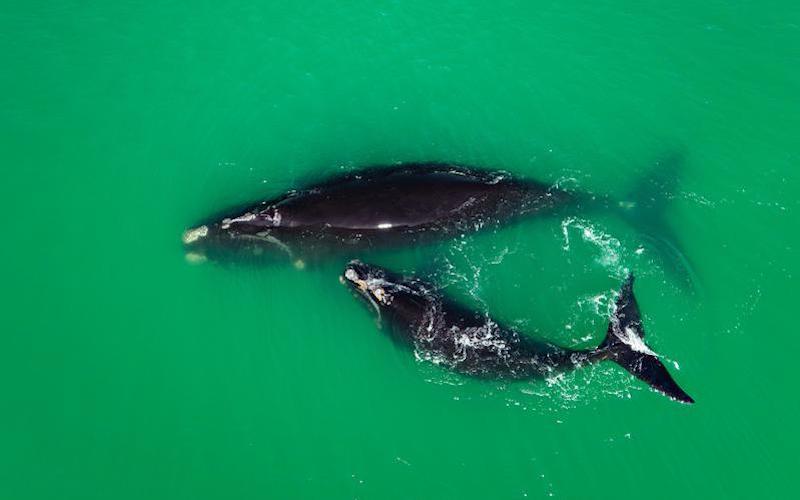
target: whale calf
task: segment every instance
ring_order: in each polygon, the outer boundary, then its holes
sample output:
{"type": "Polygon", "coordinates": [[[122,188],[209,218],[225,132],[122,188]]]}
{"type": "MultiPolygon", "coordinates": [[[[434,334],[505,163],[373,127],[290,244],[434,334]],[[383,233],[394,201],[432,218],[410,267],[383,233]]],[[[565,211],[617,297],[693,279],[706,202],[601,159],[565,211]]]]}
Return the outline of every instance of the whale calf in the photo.
{"type": "Polygon", "coordinates": [[[412,348],[418,356],[462,374],[479,378],[532,379],[602,361],[613,361],[654,389],[681,403],[694,403],[693,399],[676,383],[658,357],[644,342],[644,331],[638,305],[633,292],[633,276],[629,275],[622,286],[604,340],[594,349],[575,350],[536,340],[497,323],[482,313],[469,310],[438,292],[432,285],[414,277],[404,277],[382,268],[352,260],[339,278],[374,307],[382,321],[390,323],[393,337],[399,342],[412,348]]]}
{"type": "Polygon", "coordinates": [[[338,176],[323,182],[235,210],[183,232],[183,243],[189,255],[196,259],[217,259],[233,255],[283,255],[298,263],[333,254],[344,256],[358,250],[414,244],[426,240],[447,239],[459,234],[497,226],[521,216],[550,210],[574,198],[570,193],[537,181],[517,179],[505,172],[478,170],[450,164],[432,163],[412,163],[390,167],[372,168],[338,176]]]}

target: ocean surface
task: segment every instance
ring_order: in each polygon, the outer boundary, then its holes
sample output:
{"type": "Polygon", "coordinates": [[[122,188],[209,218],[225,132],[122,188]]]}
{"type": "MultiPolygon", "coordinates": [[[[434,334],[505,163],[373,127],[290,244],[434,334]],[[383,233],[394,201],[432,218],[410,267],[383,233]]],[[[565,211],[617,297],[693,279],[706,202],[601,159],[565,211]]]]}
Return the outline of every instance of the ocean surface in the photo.
{"type": "Polygon", "coordinates": [[[797,392],[800,153],[800,4],[794,1],[740,2],[567,1],[135,2],[5,2],[0,9],[0,283],[0,499],[250,499],[785,498],[796,495],[799,406],[797,392]],[[316,179],[370,165],[433,160],[490,168],[624,201],[660,202],[659,224],[635,225],[614,211],[537,218],[445,243],[352,256],[431,278],[465,303],[526,334],[572,346],[595,346],[605,333],[610,303],[626,274],[633,271],[648,341],[697,404],[671,402],[609,362],[539,381],[513,382],[469,380],[416,359],[376,328],[374,315],[338,282],[344,258],[313,266],[188,264],[180,240],[183,230],[222,208],[277,195],[316,179]],[[637,189],[653,172],[675,180],[655,194],[637,189]]]}

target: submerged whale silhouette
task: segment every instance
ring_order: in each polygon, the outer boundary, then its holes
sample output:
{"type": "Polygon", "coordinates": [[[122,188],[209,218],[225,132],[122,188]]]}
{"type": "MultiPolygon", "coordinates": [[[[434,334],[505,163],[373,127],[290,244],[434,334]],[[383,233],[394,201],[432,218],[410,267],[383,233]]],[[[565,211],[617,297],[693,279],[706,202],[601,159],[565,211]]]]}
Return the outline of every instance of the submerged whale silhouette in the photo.
{"type": "Polygon", "coordinates": [[[575,350],[536,340],[500,325],[481,313],[469,310],[440,294],[432,285],[414,277],[406,278],[382,268],[353,260],[345,269],[341,279],[372,305],[381,319],[390,323],[395,339],[413,348],[419,356],[464,375],[512,379],[527,379],[547,376],[551,374],[606,360],[613,361],[654,389],[679,402],[690,403],[695,402],[673,379],[658,357],[644,342],[644,331],[638,305],[633,292],[633,275],[629,276],[621,288],[605,339],[594,349],[575,350]]]}
{"type": "MultiPolygon", "coordinates": [[[[407,246],[426,241],[446,239],[462,234],[499,226],[524,216],[553,212],[561,206],[578,210],[612,209],[639,228],[655,230],[669,253],[680,253],[673,236],[660,217],[662,207],[649,189],[637,187],[633,197],[642,199],[640,211],[636,203],[613,202],[610,198],[566,191],[555,186],[532,180],[515,178],[506,172],[488,171],[441,163],[409,163],[388,167],[371,168],[334,177],[323,182],[264,201],[230,211],[184,232],[183,241],[189,260],[222,259],[228,257],[285,255],[299,266],[326,256],[351,257],[355,251],[393,246],[407,246]]],[[[673,171],[674,162],[662,165],[661,171],[673,171]]]]}

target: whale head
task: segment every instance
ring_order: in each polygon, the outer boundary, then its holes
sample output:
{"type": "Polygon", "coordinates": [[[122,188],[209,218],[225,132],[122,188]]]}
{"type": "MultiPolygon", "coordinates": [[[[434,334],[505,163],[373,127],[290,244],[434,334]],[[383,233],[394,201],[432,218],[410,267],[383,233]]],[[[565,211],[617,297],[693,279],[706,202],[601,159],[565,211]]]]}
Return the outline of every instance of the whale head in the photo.
{"type": "Polygon", "coordinates": [[[378,316],[379,320],[387,319],[400,320],[404,323],[411,324],[418,320],[429,306],[430,290],[420,281],[414,278],[409,279],[380,267],[362,262],[358,260],[352,260],[345,268],[340,278],[341,282],[348,285],[359,296],[372,306],[378,316]]]}
{"type": "Polygon", "coordinates": [[[364,263],[358,260],[353,260],[346,267],[341,278],[342,282],[348,284],[361,295],[368,299],[377,301],[380,304],[387,304],[391,299],[391,294],[397,287],[401,280],[389,276],[386,271],[382,268],[364,263]]]}
{"type": "Polygon", "coordinates": [[[253,209],[235,213],[240,215],[221,217],[217,219],[208,219],[203,223],[186,229],[181,237],[187,261],[194,263],[210,260],[215,261],[238,261],[252,259],[260,261],[265,260],[284,260],[288,258],[298,263],[290,248],[275,234],[279,229],[279,219],[275,218],[276,211],[267,208],[259,210],[253,209]]]}

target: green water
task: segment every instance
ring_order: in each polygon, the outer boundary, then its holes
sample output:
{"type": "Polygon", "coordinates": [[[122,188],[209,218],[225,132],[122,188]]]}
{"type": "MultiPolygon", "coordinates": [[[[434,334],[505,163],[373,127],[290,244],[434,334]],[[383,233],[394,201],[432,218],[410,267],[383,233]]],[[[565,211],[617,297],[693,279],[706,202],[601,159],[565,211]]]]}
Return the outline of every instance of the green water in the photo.
{"type": "Polygon", "coordinates": [[[6,2],[0,9],[0,159],[2,322],[0,344],[0,499],[249,498],[631,498],[794,497],[797,450],[796,328],[800,103],[800,8],[796,2],[498,2],[242,2],[228,7],[217,2],[119,2],[104,6],[81,2],[6,2]],[[570,345],[595,345],[606,329],[605,305],[628,268],[638,274],[637,292],[651,346],[665,356],[676,378],[698,402],[692,406],[679,405],[649,390],[615,366],[603,365],[546,381],[511,384],[466,380],[415,360],[376,329],[371,313],[337,282],[341,260],[313,268],[188,265],[179,243],[182,229],[225,206],[270,197],[317,177],[365,165],[416,160],[453,160],[621,197],[661,158],[676,151],[684,155],[682,173],[666,214],[695,273],[695,291],[682,288],[638,231],[611,214],[592,214],[583,219],[544,218],[449,243],[370,256],[376,263],[435,276],[453,294],[523,331],[570,345]]]}

